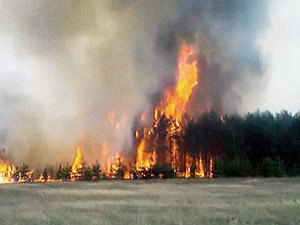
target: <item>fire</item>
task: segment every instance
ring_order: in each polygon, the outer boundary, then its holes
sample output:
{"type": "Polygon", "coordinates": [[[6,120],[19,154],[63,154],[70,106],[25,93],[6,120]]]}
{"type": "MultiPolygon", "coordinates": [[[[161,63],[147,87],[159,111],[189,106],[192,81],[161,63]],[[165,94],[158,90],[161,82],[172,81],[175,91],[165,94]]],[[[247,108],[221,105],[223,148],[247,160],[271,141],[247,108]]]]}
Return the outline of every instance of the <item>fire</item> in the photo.
{"type": "Polygon", "coordinates": [[[209,169],[209,173],[208,177],[213,177],[213,160],[211,156],[210,159],[209,169]]]}
{"type": "Polygon", "coordinates": [[[15,171],[15,170],[14,166],[9,164],[1,163],[0,166],[0,184],[5,183],[13,183],[14,181],[12,177],[15,171]]]}
{"type": "Polygon", "coordinates": [[[127,180],[133,179],[132,178],[132,176],[130,172],[128,171],[126,171],[124,175],[124,179],[127,180]]]}
{"type": "MultiPolygon", "coordinates": [[[[164,98],[160,105],[160,111],[165,114],[165,116],[173,121],[169,127],[169,131],[171,144],[172,166],[175,172],[179,171],[179,148],[178,143],[175,137],[179,135],[184,125],[182,122],[182,117],[186,112],[187,104],[191,96],[194,89],[199,85],[198,80],[198,61],[195,49],[192,45],[184,44],[181,49],[178,59],[177,66],[178,64],[177,73],[177,83],[175,88],[171,89],[167,89],[164,94],[164,98]]],[[[186,168],[186,172],[185,177],[191,177],[190,166],[191,162],[191,157],[185,160],[186,168]]],[[[155,112],[155,117],[157,117],[157,112],[155,112]]]]}
{"type": "MultiPolygon", "coordinates": [[[[136,154],[136,158],[135,169],[138,171],[142,169],[150,170],[157,163],[166,164],[170,164],[177,176],[187,178],[194,175],[198,177],[213,177],[213,162],[212,157],[208,159],[204,158],[200,155],[196,160],[188,153],[182,153],[179,145],[181,135],[185,132],[186,124],[186,120],[183,118],[186,113],[188,103],[192,95],[194,89],[199,86],[198,79],[199,72],[198,69],[198,59],[195,48],[191,45],[187,44],[183,44],[178,56],[177,67],[177,81],[175,86],[168,89],[163,93],[163,98],[153,112],[153,124],[149,127],[144,128],[141,130],[135,130],[135,137],[138,143],[136,154]],[[164,126],[166,126],[165,135],[162,140],[160,134],[158,133],[159,125],[164,122],[166,121],[164,126]],[[154,151],[152,148],[161,144],[161,142],[165,142],[165,148],[159,152],[154,151]],[[158,139],[162,141],[157,144],[158,139]],[[163,156],[158,155],[160,154],[164,154],[163,156]]],[[[140,118],[147,118],[147,114],[143,113],[140,118]]],[[[146,120],[141,119],[141,123],[146,120]]]]}
{"type": "Polygon", "coordinates": [[[112,157],[108,157],[104,166],[103,165],[103,170],[106,178],[119,179],[123,178],[124,179],[131,179],[131,174],[129,170],[129,166],[128,165],[127,166],[125,161],[127,161],[125,157],[120,155],[121,154],[117,153],[112,157]]]}
{"type": "MultiPolygon", "coordinates": [[[[199,85],[198,80],[198,59],[195,48],[189,44],[184,44],[178,54],[176,78],[176,85],[165,90],[162,98],[154,109],[152,116],[153,120],[151,126],[148,123],[151,117],[147,112],[143,112],[139,119],[140,128],[134,131],[134,135],[137,146],[136,150],[135,161],[127,155],[122,155],[118,153],[112,155],[112,143],[107,142],[103,142],[99,156],[104,163],[100,166],[99,163],[92,167],[86,167],[83,161],[82,145],[79,145],[71,168],[69,166],[66,174],[70,177],[64,179],[78,180],[89,179],[93,179],[93,177],[104,177],[112,179],[116,179],[121,178],[126,179],[156,177],[163,177],[166,173],[185,178],[194,177],[213,177],[213,170],[214,164],[212,154],[201,154],[201,152],[196,156],[187,150],[181,149],[181,139],[185,133],[187,125],[187,106],[194,90],[199,85]],[[144,127],[147,123],[149,126],[144,127]]],[[[128,123],[128,117],[117,114],[114,110],[110,110],[107,115],[108,122],[113,127],[115,131],[121,131],[128,123]]],[[[13,165],[0,163],[0,183],[8,183],[13,182],[13,177],[16,171],[13,165]]],[[[45,168],[45,172],[36,179],[37,182],[53,181],[45,168]]],[[[25,182],[33,177],[33,171],[29,171],[27,167],[25,176],[22,176],[17,182],[25,182]]]]}
{"type": "Polygon", "coordinates": [[[157,161],[157,156],[158,158],[157,152],[154,150],[153,149],[151,161],[151,166],[152,166],[156,165],[157,161]]]}
{"type": "Polygon", "coordinates": [[[202,155],[200,155],[197,167],[196,176],[201,177],[205,177],[203,162],[203,160],[201,156],[202,155]]]}
{"type": "Polygon", "coordinates": [[[36,182],[40,183],[51,182],[57,182],[61,180],[58,180],[52,179],[50,175],[47,177],[46,178],[42,175],[40,175],[36,181],[36,182]]]}
{"type": "Polygon", "coordinates": [[[78,147],[74,161],[72,165],[71,172],[71,179],[73,180],[78,178],[78,175],[79,177],[81,173],[80,169],[81,170],[83,166],[83,158],[81,146],[80,144],[78,147]]]}
{"type": "Polygon", "coordinates": [[[185,171],[185,178],[187,178],[191,177],[191,170],[192,162],[193,158],[188,154],[186,155],[186,159],[185,166],[186,164],[185,168],[186,166],[185,171]]]}
{"type": "MultiPolygon", "coordinates": [[[[182,123],[181,125],[182,118],[186,111],[187,105],[194,89],[198,84],[198,68],[196,51],[192,45],[184,44],[179,54],[177,65],[177,81],[176,86],[165,91],[163,100],[159,103],[159,107],[154,110],[154,116],[153,114],[154,123],[153,127],[149,129],[144,129],[144,135],[139,142],[136,153],[136,169],[139,170],[142,168],[149,169],[157,163],[157,151],[148,152],[146,148],[147,140],[152,134],[154,129],[157,128],[161,115],[165,115],[169,119],[173,121],[168,127],[169,137],[170,135],[172,166],[175,172],[179,169],[178,163],[179,157],[179,149],[177,141],[174,137],[178,135],[181,130],[182,123]]],[[[135,131],[135,137],[139,139],[139,132],[135,131]]],[[[186,162],[186,170],[190,170],[190,166],[186,162]]],[[[145,118],[147,114],[143,113],[141,118],[145,118]]],[[[190,176],[190,172],[189,172],[184,176],[190,176]]]]}
{"type": "Polygon", "coordinates": [[[161,105],[160,110],[165,113],[168,118],[174,118],[177,122],[181,121],[183,115],[185,114],[187,103],[190,98],[195,87],[198,86],[198,73],[197,56],[194,47],[191,45],[184,44],[180,52],[178,59],[178,78],[177,83],[175,89],[169,89],[165,91],[164,95],[164,99],[161,105]]]}
{"type": "Polygon", "coordinates": [[[139,170],[143,168],[150,168],[150,160],[151,158],[149,154],[145,152],[146,146],[146,140],[144,139],[142,139],[138,147],[136,154],[136,169],[139,170]]]}

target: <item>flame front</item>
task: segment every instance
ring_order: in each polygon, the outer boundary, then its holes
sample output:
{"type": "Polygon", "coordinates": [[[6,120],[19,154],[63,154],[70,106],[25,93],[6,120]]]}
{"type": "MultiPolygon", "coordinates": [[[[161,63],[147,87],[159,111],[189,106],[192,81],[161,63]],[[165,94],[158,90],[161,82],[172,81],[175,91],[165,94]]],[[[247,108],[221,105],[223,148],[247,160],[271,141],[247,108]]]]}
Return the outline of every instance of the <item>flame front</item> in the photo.
{"type": "MultiPolygon", "coordinates": [[[[198,59],[195,48],[191,45],[184,43],[179,52],[178,56],[176,76],[176,85],[165,90],[162,98],[154,109],[152,116],[153,122],[150,126],[144,127],[150,120],[151,116],[147,112],[143,112],[140,117],[140,129],[135,130],[134,135],[137,146],[135,160],[130,155],[113,154],[112,143],[107,142],[103,142],[102,145],[100,158],[105,162],[102,166],[102,176],[108,178],[117,179],[121,178],[128,179],[148,177],[163,177],[164,170],[168,172],[173,171],[175,176],[188,178],[193,176],[200,177],[213,177],[213,158],[211,153],[201,155],[201,151],[196,156],[186,149],[181,149],[180,141],[184,134],[187,126],[187,117],[185,117],[189,101],[195,88],[199,86],[198,79],[198,59]]],[[[86,179],[86,171],[91,171],[91,167],[85,167],[81,145],[79,145],[70,172],[70,167],[68,167],[68,173],[73,181],[86,179]]],[[[113,110],[110,110],[107,115],[108,122],[113,127],[115,131],[121,132],[128,124],[128,117],[120,115],[113,110]]],[[[9,183],[14,182],[13,178],[16,170],[11,164],[0,163],[0,183],[9,183]]],[[[51,177],[46,173],[38,177],[37,182],[52,181],[51,177]]],[[[29,170],[27,178],[31,178],[33,172],[29,170]]],[[[25,182],[22,177],[15,182],[25,182]]]]}
{"type": "Polygon", "coordinates": [[[177,83],[175,89],[169,89],[165,91],[164,95],[164,99],[161,105],[160,110],[165,113],[168,118],[174,118],[177,122],[181,121],[182,117],[186,111],[187,103],[191,96],[194,89],[198,84],[198,71],[197,56],[194,47],[191,45],[184,44],[180,52],[178,59],[178,69],[177,73],[178,73],[177,83]]]}

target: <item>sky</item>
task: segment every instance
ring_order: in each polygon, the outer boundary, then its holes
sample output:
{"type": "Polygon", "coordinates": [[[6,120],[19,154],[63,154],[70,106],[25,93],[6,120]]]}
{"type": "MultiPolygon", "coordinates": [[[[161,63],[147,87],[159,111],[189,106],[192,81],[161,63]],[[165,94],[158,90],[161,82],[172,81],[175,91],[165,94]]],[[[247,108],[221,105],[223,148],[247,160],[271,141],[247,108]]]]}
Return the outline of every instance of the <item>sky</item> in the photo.
{"type": "Polygon", "coordinates": [[[300,8],[300,1],[296,0],[286,0],[284,1],[272,0],[269,11],[270,17],[270,26],[258,42],[262,49],[264,56],[264,60],[267,65],[266,75],[268,80],[262,99],[261,105],[256,105],[255,107],[273,112],[278,112],[283,109],[285,109],[293,113],[300,111],[300,16],[299,12],[300,8]]]}

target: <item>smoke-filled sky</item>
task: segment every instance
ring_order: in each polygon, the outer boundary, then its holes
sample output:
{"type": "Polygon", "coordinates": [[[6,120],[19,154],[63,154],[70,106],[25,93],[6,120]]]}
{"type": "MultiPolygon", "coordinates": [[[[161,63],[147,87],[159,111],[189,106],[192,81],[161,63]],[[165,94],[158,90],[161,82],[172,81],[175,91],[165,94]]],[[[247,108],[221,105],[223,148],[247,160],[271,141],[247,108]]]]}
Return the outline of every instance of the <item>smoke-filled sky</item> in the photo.
{"type": "Polygon", "coordinates": [[[0,2],[0,12],[2,16],[0,23],[0,146],[7,148],[7,155],[16,162],[40,164],[70,161],[78,143],[84,143],[85,157],[91,161],[97,159],[103,153],[102,146],[110,146],[113,152],[131,149],[132,126],[140,113],[152,107],[164,90],[175,82],[177,52],[183,42],[193,44],[197,50],[199,59],[199,87],[194,93],[189,107],[191,115],[196,116],[207,110],[214,110],[223,113],[243,112],[256,110],[257,108],[275,110],[286,109],[295,112],[299,110],[299,68],[296,63],[299,58],[299,20],[297,12],[300,8],[297,0],[277,1],[262,1],[258,0],[244,1],[229,0],[145,1],[114,0],[92,1],[56,1],[36,0],[22,1],[13,0],[0,2]],[[119,121],[120,125],[118,129],[114,127],[119,121]]]}
{"type": "Polygon", "coordinates": [[[300,111],[300,69],[299,65],[300,61],[300,16],[299,12],[300,8],[300,1],[296,0],[278,1],[275,0],[271,2],[269,9],[270,19],[270,25],[269,27],[259,41],[259,44],[263,52],[265,62],[268,63],[268,68],[265,75],[268,79],[262,98],[261,104],[253,106],[266,110],[270,110],[272,112],[277,112],[283,109],[286,109],[291,112],[295,113],[300,111]]]}

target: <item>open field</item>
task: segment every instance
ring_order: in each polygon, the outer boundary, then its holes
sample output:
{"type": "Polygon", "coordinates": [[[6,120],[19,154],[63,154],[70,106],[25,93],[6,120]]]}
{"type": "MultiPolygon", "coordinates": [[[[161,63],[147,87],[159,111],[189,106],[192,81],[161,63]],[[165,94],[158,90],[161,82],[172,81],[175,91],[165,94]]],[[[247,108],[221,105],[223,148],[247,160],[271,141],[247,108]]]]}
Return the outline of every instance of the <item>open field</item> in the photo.
{"type": "Polygon", "coordinates": [[[17,225],[65,224],[76,225],[101,224],[225,224],[300,224],[300,178],[263,179],[259,178],[237,179],[186,179],[135,181],[102,181],[95,183],[82,182],[70,183],[30,184],[0,185],[0,225],[12,224],[17,225]]]}

